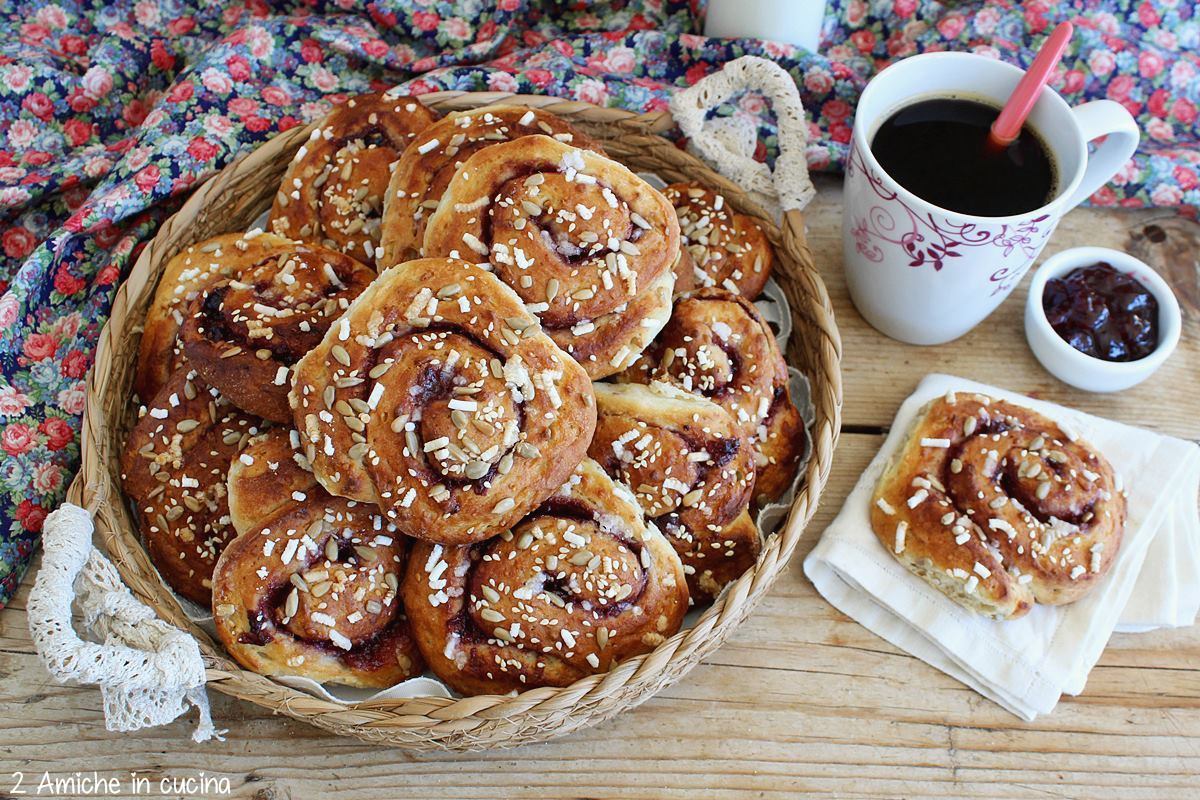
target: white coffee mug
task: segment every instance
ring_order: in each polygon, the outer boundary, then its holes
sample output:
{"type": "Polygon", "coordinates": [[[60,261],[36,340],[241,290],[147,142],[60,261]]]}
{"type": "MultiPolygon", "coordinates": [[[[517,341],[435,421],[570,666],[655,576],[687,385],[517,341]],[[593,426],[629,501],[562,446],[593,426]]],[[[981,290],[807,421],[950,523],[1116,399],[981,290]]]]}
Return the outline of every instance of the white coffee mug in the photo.
{"type": "Polygon", "coordinates": [[[826,6],[825,0],[709,0],[706,11],[704,32],[706,36],[718,38],[752,38],[788,43],[815,53],[818,47],[826,6]]]}
{"type": "Polygon", "coordinates": [[[1072,108],[1055,91],[1045,88],[1027,121],[1047,146],[1057,169],[1056,195],[1043,206],[1022,214],[1004,217],[981,217],[941,208],[915,196],[885,173],[869,147],[878,128],[900,108],[934,97],[978,99],[1001,107],[1024,73],[1017,67],[970,53],[940,52],[912,56],[883,69],[866,87],[857,106],[851,150],[845,169],[843,232],[845,267],[850,296],[860,313],[873,326],[892,338],[915,344],[936,345],[960,337],[988,316],[1010,294],[1039,254],[1061,217],[1107,182],[1132,157],[1139,139],[1138,125],[1128,111],[1116,102],[1101,99],[1072,108]],[[1088,142],[1107,136],[1089,155],[1088,142]]]}

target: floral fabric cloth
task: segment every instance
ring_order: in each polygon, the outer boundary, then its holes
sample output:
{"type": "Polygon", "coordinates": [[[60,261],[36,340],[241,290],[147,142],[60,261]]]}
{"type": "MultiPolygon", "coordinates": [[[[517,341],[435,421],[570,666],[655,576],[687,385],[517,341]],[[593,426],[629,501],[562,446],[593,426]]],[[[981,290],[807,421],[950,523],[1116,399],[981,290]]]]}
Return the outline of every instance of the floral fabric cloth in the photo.
{"type": "MultiPolygon", "coordinates": [[[[837,170],[846,154],[856,96],[872,74],[892,60],[930,49],[967,49],[1027,66],[1043,35],[1061,19],[1075,19],[1078,33],[1054,85],[1071,103],[1108,96],[1136,114],[1146,135],[1141,153],[1092,201],[1108,205],[1200,206],[1197,107],[1200,103],[1200,22],[1195,4],[1184,0],[985,0],[941,3],[928,0],[829,0],[819,56],[774,42],[708,39],[701,35],[703,3],[675,1],[455,0],[308,0],[222,4],[188,0],[122,0],[110,3],[0,0],[0,449],[0,603],[5,603],[23,574],[48,510],[60,502],[79,460],[77,432],[84,403],[84,378],[115,290],[142,245],[197,183],[277,132],[318,117],[350,94],[400,84],[414,95],[444,89],[542,93],[637,110],[664,109],[669,95],[742,54],[764,55],[786,67],[796,79],[811,117],[810,166],[837,170]]],[[[771,158],[776,141],[762,100],[749,95],[718,113],[748,115],[762,122],[759,156],[771,158]]]]}

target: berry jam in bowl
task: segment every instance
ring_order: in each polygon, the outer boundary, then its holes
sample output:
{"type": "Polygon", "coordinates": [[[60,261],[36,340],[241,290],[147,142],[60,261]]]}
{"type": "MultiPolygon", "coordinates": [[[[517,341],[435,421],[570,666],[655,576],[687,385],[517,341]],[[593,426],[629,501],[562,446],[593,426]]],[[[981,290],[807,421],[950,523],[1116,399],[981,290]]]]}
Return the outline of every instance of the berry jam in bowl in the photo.
{"type": "Polygon", "coordinates": [[[1182,323],[1178,302],[1166,282],[1147,264],[1121,251],[1096,247],[1079,247],[1060,252],[1043,263],[1033,275],[1026,306],[1025,321],[1026,338],[1035,356],[1048,371],[1070,385],[1092,392],[1121,391],[1145,380],[1168,358],[1178,344],[1182,323]]]}

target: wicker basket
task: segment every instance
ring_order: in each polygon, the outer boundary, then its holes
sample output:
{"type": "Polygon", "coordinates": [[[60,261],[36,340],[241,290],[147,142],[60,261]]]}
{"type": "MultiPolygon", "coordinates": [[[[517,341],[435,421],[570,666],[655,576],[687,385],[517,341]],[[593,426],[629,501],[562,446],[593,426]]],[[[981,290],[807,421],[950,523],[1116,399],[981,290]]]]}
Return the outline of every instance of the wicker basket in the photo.
{"type": "Polygon", "coordinates": [[[149,562],[120,491],[118,456],[132,419],[128,400],[143,319],[166,261],[186,246],[219,233],[244,229],[269,205],[288,162],[312,129],[293,128],[231,165],[201,186],[146,246],[115,298],[110,319],[100,337],[95,366],[88,380],[87,409],[82,427],[82,469],[70,489],[70,500],[90,510],[107,551],[132,592],[166,620],[195,636],[205,659],[209,687],[337,733],[419,750],[496,748],[544,740],[602,721],[638,704],[681,677],[714,650],[749,613],[785,567],[814,511],[826,481],[839,428],[841,400],[840,341],[826,289],[815,269],[799,212],[788,212],[782,231],[737,187],[656,133],[672,127],[668,113],[642,115],[551,98],[489,93],[442,92],[420,98],[441,113],[504,101],[539,107],[562,116],[602,142],[610,156],[635,169],[653,171],[669,181],[694,179],[720,189],[735,207],[760,219],[779,255],[775,276],[789,297],[795,326],[787,358],[810,378],[816,415],[813,452],[804,481],[783,529],[769,538],[754,569],[737,580],[691,629],[680,632],[652,652],[621,663],[609,673],[585,678],[566,688],[536,688],[517,695],[379,700],[348,705],[325,701],[240,668],[206,632],[188,620],[149,562]]]}

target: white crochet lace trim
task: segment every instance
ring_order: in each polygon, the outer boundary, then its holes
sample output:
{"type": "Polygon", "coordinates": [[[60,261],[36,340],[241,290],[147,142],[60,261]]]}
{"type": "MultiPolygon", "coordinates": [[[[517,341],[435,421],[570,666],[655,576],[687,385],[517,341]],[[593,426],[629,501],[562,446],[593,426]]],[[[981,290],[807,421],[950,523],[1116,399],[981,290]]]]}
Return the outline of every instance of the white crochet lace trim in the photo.
{"type": "Polygon", "coordinates": [[[75,505],[65,504],[46,518],[43,531],[43,562],[29,597],[28,612],[31,634],[39,656],[55,680],[99,685],[102,692],[106,726],[109,731],[129,731],[168,723],[195,705],[200,719],[193,738],[197,743],[222,734],[213,727],[204,686],[205,672],[198,645],[189,635],[156,618],[153,611],[130,595],[110,561],[92,546],[93,525],[87,511],[75,505]],[[72,626],[72,600],[78,600],[84,628],[100,643],[81,639],[72,626]]]}
{"type": "Polygon", "coordinates": [[[795,82],[785,70],[771,61],[756,56],[745,56],[729,63],[721,70],[705,77],[689,88],[674,95],[670,102],[671,112],[684,135],[690,139],[689,147],[723,175],[749,192],[757,202],[778,218],[783,211],[803,209],[815,194],[806,162],[807,132],[804,111],[795,82]],[[759,92],[770,100],[776,117],[780,152],[773,173],[766,164],[753,160],[757,139],[757,125],[752,121],[736,117],[706,118],[710,110],[746,91],[759,92]]]}

